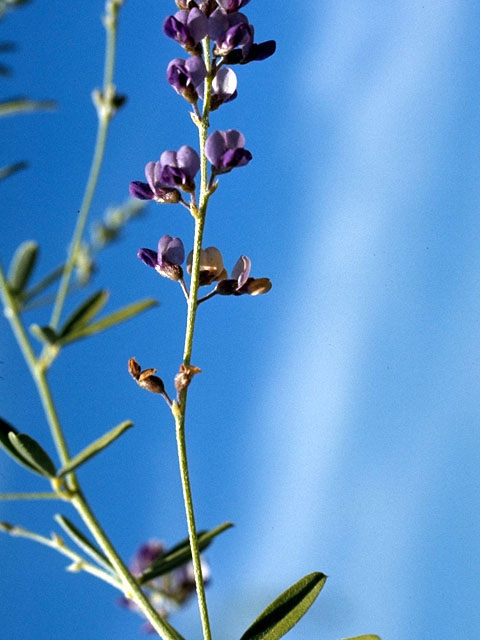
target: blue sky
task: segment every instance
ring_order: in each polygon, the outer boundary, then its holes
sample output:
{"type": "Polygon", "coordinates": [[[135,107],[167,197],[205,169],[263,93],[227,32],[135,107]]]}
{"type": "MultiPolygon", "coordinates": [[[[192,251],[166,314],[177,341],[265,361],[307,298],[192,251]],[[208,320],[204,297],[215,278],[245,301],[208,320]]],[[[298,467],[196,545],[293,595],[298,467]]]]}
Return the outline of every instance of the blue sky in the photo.
{"type": "MultiPolygon", "coordinates": [[[[190,395],[188,436],[198,524],[205,529],[229,519],[237,524],[207,552],[214,576],[209,593],[214,632],[223,640],[235,639],[277,594],[305,573],[319,569],[330,576],[319,600],[288,638],[333,640],[370,631],[386,640],[427,640],[478,635],[479,568],[478,448],[480,345],[478,293],[480,278],[478,52],[480,10],[474,2],[445,1],[363,2],[278,3],[252,0],[247,9],[259,40],[276,38],[279,50],[271,60],[239,68],[239,98],[213,115],[213,127],[241,129],[255,158],[249,166],[223,177],[208,214],[206,244],[219,246],[230,269],[241,252],[252,257],[254,276],[270,276],[275,286],[266,297],[213,300],[201,307],[193,362],[203,368],[190,395]]],[[[121,241],[103,252],[95,285],[111,289],[110,310],[142,297],[157,296],[161,305],[136,321],[67,350],[53,368],[51,379],[73,452],[122,420],[132,418],[137,427],[81,472],[80,479],[97,513],[126,559],[145,538],[158,537],[172,545],[186,534],[169,412],[135,387],[124,370],[131,355],[169,380],[177,370],[183,342],[184,302],[174,285],[155,276],[134,257],[138,246],[154,246],[162,233],[181,236],[188,247],[193,224],[181,209],[152,206],[144,218],[132,224],[121,241]]],[[[102,1],[80,8],[36,1],[0,22],[0,40],[17,40],[21,49],[7,59],[15,68],[14,78],[1,80],[4,97],[22,94],[59,100],[58,112],[2,119],[0,165],[26,157],[31,168],[0,184],[2,207],[1,261],[4,266],[21,240],[36,238],[43,248],[40,268],[48,270],[61,260],[80,202],[94,139],[95,115],[88,95],[101,81],[102,30],[99,23],[102,1]]],[[[173,3],[127,0],[121,20],[116,85],[130,100],[115,120],[91,219],[99,219],[107,205],[124,201],[129,180],[142,178],[144,164],[165,149],[196,142],[185,104],[164,82],[164,68],[181,50],[161,35],[160,25],[173,3]]],[[[6,637],[29,639],[139,637],[137,617],[116,608],[113,590],[87,576],[64,573],[64,560],[23,540],[0,539],[2,574],[0,608],[6,637]]],[[[5,321],[0,332],[1,415],[49,447],[47,430],[39,403],[5,321]]],[[[49,533],[56,511],[72,516],[63,504],[0,504],[1,518],[49,533]]],[[[34,490],[39,484],[3,456],[0,460],[1,491],[34,490]]],[[[188,638],[201,637],[194,605],[173,620],[188,638]]],[[[47,319],[43,312],[27,316],[27,323],[47,319]]]]}

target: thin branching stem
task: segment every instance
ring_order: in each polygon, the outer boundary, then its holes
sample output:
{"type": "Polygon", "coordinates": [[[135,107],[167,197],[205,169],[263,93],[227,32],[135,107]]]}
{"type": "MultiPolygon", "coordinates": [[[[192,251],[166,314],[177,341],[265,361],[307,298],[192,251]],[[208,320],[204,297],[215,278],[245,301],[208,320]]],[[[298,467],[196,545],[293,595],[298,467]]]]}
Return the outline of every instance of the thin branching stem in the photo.
{"type": "Polygon", "coordinates": [[[25,538],[46,546],[69,558],[73,562],[68,569],[72,571],[84,571],[111,585],[118,590],[123,591],[121,583],[112,575],[91,563],[82,556],[67,546],[61,537],[54,534],[49,538],[20,526],[14,525],[12,526],[2,523],[1,529],[12,536],[25,538]]]}
{"type": "Polygon", "coordinates": [[[107,0],[104,21],[107,36],[105,53],[103,87],[101,93],[97,92],[95,101],[97,109],[98,125],[93,158],[81,206],[78,216],[63,273],[50,320],[50,326],[55,329],[58,325],[68,292],[72,274],[74,269],[98,180],[103,159],[109,125],[115,112],[115,100],[116,96],[113,81],[118,20],[118,16],[123,0],[107,0]]]}

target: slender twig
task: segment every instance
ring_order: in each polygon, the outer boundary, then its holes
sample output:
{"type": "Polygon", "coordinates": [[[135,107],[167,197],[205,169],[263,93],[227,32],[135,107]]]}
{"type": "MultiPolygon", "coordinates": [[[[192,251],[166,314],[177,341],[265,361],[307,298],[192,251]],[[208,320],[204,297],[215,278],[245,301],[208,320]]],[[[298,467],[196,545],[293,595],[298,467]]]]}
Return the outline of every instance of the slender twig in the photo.
{"type": "Polygon", "coordinates": [[[197,301],[197,306],[209,299],[210,299],[219,293],[215,287],[214,289],[204,296],[197,301]]]}
{"type": "MultiPolygon", "coordinates": [[[[178,640],[178,635],[168,622],[162,619],[143,592],[136,581],[122,561],[104,531],[100,526],[81,491],[74,472],[68,474],[66,478],[70,492],[70,500],[77,510],[98,544],[104,552],[124,585],[123,591],[128,598],[133,599],[163,640],[178,640]]],[[[70,459],[66,443],[46,375],[45,370],[40,367],[20,318],[1,265],[0,266],[0,291],[4,304],[5,314],[8,319],[35,382],[59,456],[64,466],[70,459]]]]}
{"type": "Polygon", "coordinates": [[[189,296],[189,292],[184,279],[183,277],[179,279],[179,282],[188,304],[189,296]]]}
{"type": "Polygon", "coordinates": [[[118,580],[109,573],[92,564],[79,554],[67,546],[61,537],[54,533],[50,539],[40,534],[36,533],[17,525],[12,526],[5,523],[0,523],[0,529],[12,536],[25,538],[31,540],[55,550],[70,559],[73,564],[66,568],[71,571],[84,571],[108,583],[117,589],[123,591],[122,586],[118,580]]]}
{"type": "Polygon", "coordinates": [[[0,500],[52,500],[65,499],[60,494],[51,492],[37,492],[35,493],[0,493],[0,500]]]}
{"type": "Polygon", "coordinates": [[[107,37],[105,55],[103,85],[102,92],[96,94],[96,103],[98,119],[98,126],[94,153],[82,203],[75,227],[69,252],[53,309],[50,324],[52,328],[57,328],[69,288],[70,280],[74,269],[94,194],[96,188],[105,150],[107,134],[110,122],[115,112],[115,106],[114,102],[116,97],[113,80],[118,19],[119,9],[124,0],[107,0],[104,21],[107,37]]]}
{"type": "MultiPolygon", "coordinates": [[[[183,364],[188,367],[191,362],[200,276],[200,262],[203,234],[208,202],[210,194],[208,187],[208,166],[205,154],[205,145],[208,133],[211,90],[212,86],[211,69],[210,41],[207,36],[202,42],[207,75],[205,81],[204,98],[202,115],[197,124],[199,131],[200,163],[200,192],[198,210],[195,206],[195,230],[190,291],[188,302],[183,364]]],[[[211,640],[211,633],[197,537],[186,447],[185,430],[186,405],[187,401],[187,387],[179,393],[179,404],[175,403],[172,409],[175,417],[178,456],[189,537],[200,614],[202,625],[204,640],[211,640]]]]}

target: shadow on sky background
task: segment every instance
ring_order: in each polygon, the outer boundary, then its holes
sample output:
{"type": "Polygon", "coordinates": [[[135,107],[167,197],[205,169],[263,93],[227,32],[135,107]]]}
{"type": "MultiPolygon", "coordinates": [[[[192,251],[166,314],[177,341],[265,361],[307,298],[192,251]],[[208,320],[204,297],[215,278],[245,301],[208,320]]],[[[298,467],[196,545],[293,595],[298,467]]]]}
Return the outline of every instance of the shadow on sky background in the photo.
{"type": "MultiPolygon", "coordinates": [[[[262,298],[215,299],[201,307],[194,360],[204,370],[192,387],[188,434],[198,525],[205,529],[230,519],[237,527],[217,541],[207,553],[214,574],[209,596],[213,627],[222,640],[236,639],[271,599],[306,572],[319,569],[330,575],[324,593],[288,639],[333,640],[372,631],[385,640],[475,638],[479,629],[478,402],[480,351],[478,300],[480,278],[478,45],[480,10],[474,3],[405,1],[397,5],[374,2],[281,3],[252,1],[247,10],[259,39],[276,38],[279,52],[270,60],[239,69],[239,98],[213,115],[213,127],[242,129],[255,159],[248,167],[223,177],[209,214],[205,243],[220,246],[230,269],[241,252],[251,256],[255,275],[271,277],[275,288],[262,298]]],[[[132,384],[125,367],[131,355],[171,379],[178,367],[183,341],[184,303],[177,288],[148,270],[134,257],[139,246],[154,246],[161,234],[181,235],[188,246],[193,224],[181,209],[152,206],[144,218],[132,224],[121,241],[104,252],[95,285],[111,288],[110,310],[142,297],[159,297],[160,306],[133,323],[69,349],[53,369],[57,400],[73,452],[125,418],[133,419],[137,427],[80,474],[86,493],[126,559],[144,539],[159,537],[172,545],[186,534],[172,430],[167,410],[132,384]]],[[[0,165],[28,157],[30,169],[0,184],[2,208],[1,258],[4,266],[21,240],[35,238],[41,242],[44,271],[60,262],[78,209],[93,147],[95,119],[88,94],[100,83],[103,36],[99,21],[102,1],[80,7],[36,1],[0,23],[0,40],[17,40],[22,49],[8,60],[16,67],[13,79],[1,79],[2,94],[58,99],[58,112],[2,120],[0,165]]],[[[175,3],[128,0],[122,13],[116,84],[130,99],[115,121],[92,216],[98,220],[107,205],[124,201],[130,179],[141,179],[144,164],[165,149],[196,142],[186,105],[164,82],[164,67],[180,51],[161,35],[161,23],[175,3]]],[[[88,640],[139,637],[137,617],[116,608],[113,590],[86,576],[65,573],[63,560],[27,542],[1,538],[2,579],[1,613],[4,638],[88,640]]],[[[47,431],[42,411],[5,321],[0,332],[0,415],[47,443],[47,431]]],[[[53,529],[52,513],[68,511],[63,505],[0,504],[1,518],[47,533],[53,529]]],[[[1,491],[32,490],[39,485],[3,456],[0,460],[1,491]]],[[[200,638],[196,610],[193,605],[174,620],[187,638],[200,638]]]]}

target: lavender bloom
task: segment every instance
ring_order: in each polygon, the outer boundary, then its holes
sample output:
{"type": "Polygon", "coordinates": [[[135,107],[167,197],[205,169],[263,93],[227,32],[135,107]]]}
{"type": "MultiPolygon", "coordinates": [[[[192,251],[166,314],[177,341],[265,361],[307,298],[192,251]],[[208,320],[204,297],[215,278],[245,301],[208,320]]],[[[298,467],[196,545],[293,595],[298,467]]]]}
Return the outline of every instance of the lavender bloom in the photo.
{"type": "Polygon", "coordinates": [[[220,131],[218,130],[213,132],[208,136],[205,147],[205,153],[207,158],[213,166],[217,174],[229,172],[234,168],[246,165],[252,158],[252,153],[244,148],[245,142],[244,136],[238,131],[234,130],[220,131]]]}
{"type": "Polygon", "coordinates": [[[217,4],[221,7],[228,13],[235,12],[247,4],[251,0],[217,0],[217,4]]]}
{"type": "Polygon", "coordinates": [[[248,19],[244,14],[238,13],[226,14],[220,10],[213,13],[209,22],[209,35],[215,40],[216,44],[214,54],[218,56],[225,56],[238,47],[243,49],[249,47],[253,44],[254,28],[249,24],[248,19]]]}
{"type": "MultiPolygon", "coordinates": [[[[218,71],[212,83],[212,87],[210,107],[211,111],[218,109],[222,104],[234,100],[237,96],[237,78],[235,72],[231,69],[227,67],[221,67],[218,71]]],[[[204,88],[203,84],[197,88],[199,97],[203,100],[204,92],[204,88]]]]}
{"type": "Polygon", "coordinates": [[[197,56],[192,56],[185,60],[178,58],[173,59],[169,64],[167,68],[167,80],[172,86],[178,94],[182,95],[188,102],[195,103],[198,99],[199,95],[203,96],[203,83],[206,76],[206,68],[203,59],[197,56]]]}
{"type": "Polygon", "coordinates": [[[234,295],[236,296],[245,294],[256,295],[267,293],[272,287],[271,281],[267,278],[260,278],[256,279],[250,276],[251,266],[251,260],[246,256],[240,256],[232,271],[231,278],[222,280],[216,285],[215,292],[221,295],[234,295]]]}
{"type": "Polygon", "coordinates": [[[172,187],[178,187],[184,191],[189,192],[193,192],[195,188],[194,178],[200,167],[200,160],[196,151],[189,146],[184,145],[176,152],[171,150],[163,152],[160,157],[160,161],[161,169],[160,178],[163,184],[172,187]]]}
{"type": "Polygon", "coordinates": [[[158,244],[158,252],[147,248],[140,248],[136,256],[145,264],[153,268],[162,276],[170,279],[176,281],[183,279],[183,270],[181,266],[185,257],[184,247],[181,239],[177,237],[173,238],[167,234],[161,237],[158,244]]]}
{"type": "Polygon", "coordinates": [[[161,172],[163,167],[160,162],[148,162],[145,168],[145,175],[148,182],[134,181],[129,184],[129,191],[131,196],[143,200],[147,200],[152,199],[159,203],[178,203],[181,197],[179,191],[175,188],[168,187],[161,179],[161,172]]]}
{"type": "Polygon", "coordinates": [[[221,9],[217,9],[208,20],[209,35],[215,42],[214,54],[223,57],[223,61],[228,64],[246,64],[252,61],[266,59],[275,53],[276,43],[272,40],[258,44],[254,43],[254,29],[244,14],[236,12],[226,13],[221,9]]]}
{"type": "MultiPolygon", "coordinates": [[[[186,602],[195,590],[195,583],[193,567],[191,562],[172,571],[168,574],[156,578],[145,584],[151,602],[162,618],[166,618],[175,610],[186,602]]],[[[154,539],[141,546],[132,560],[130,567],[132,574],[137,577],[165,553],[165,548],[162,542],[154,539]]],[[[141,613],[136,603],[126,598],[120,598],[119,604],[133,611],[141,613]]],[[[208,584],[210,580],[210,569],[202,558],[201,566],[204,583],[208,584]]],[[[153,632],[154,630],[150,623],[145,623],[142,628],[146,632],[153,632]]]]}
{"type": "Polygon", "coordinates": [[[166,36],[175,40],[190,53],[196,54],[197,44],[207,35],[208,29],[208,20],[204,13],[197,8],[189,10],[180,10],[173,15],[166,18],[163,24],[163,30],[166,36]]]}

